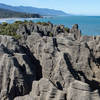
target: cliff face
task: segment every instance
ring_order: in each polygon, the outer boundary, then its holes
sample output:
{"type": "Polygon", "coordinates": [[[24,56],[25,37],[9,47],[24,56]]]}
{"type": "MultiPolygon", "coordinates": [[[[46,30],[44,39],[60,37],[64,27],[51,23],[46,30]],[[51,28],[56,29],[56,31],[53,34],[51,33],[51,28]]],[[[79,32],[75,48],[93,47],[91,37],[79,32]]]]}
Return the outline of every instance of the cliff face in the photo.
{"type": "Polygon", "coordinates": [[[100,100],[100,36],[93,37],[91,36],[81,36],[81,33],[79,29],[78,30],[78,25],[73,25],[72,29],[68,29],[66,32],[64,26],[55,26],[51,24],[47,26],[40,25],[34,24],[30,24],[26,26],[20,26],[18,30],[17,29],[17,34],[18,34],[22,35],[22,39],[18,41],[9,36],[0,36],[0,100],[100,100]]]}

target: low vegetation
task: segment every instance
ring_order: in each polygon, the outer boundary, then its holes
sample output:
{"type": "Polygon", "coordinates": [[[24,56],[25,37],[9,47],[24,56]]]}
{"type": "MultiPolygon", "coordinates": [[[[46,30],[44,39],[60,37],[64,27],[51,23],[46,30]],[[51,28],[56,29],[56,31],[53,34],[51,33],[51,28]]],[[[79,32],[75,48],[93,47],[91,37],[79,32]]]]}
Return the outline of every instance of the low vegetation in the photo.
{"type": "MultiPolygon", "coordinates": [[[[28,26],[28,27],[32,25],[33,23],[34,25],[34,22],[25,20],[26,21],[15,21],[14,23],[10,24],[9,24],[5,22],[1,23],[0,26],[0,35],[7,35],[12,36],[16,39],[20,39],[22,35],[22,33],[21,35],[19,31],[19,34],[17,30],[20,29],[21,31],[21,29],[20,25],[27,29],[26,27],[28,26]]],[[[69,28],[65,27],[62,29],[62,27],[57,27],[59,28],[55,27],[56,31],[59,33],[60,31],[60,33],[65,31],[68,32],[69,32],[69,28]]],[[[36,24],[38,25],[47,26],[47,27],[51,24],[52,26],[52,23],[48,22],[47,23],[45,22],[37,22],[36,24]]],[[[52,30],[49,30],[47,33],[47,36],[52,37],[55,35],[53,33],[52,30]]],[[[39,32],[43,33],[41,34],[44,34],[44,31],[43,30],[39,32]]]]}
{"type": "Polygon", "coordinates": [[[67,27],[65,27],[64,30],[69,33],[69,28],[67,27]]]}
{"type": "Polygon", "coordinates": [[[50,23],[42,22],[37,22],[37,24],[45,26],[48,26],[49,24],[50,23]]]}
{"type": "Polygon", "coordinates": [[[16,23],[16,22],[12,24],[9,24],[5,22],[4,21],[1,25],[0,23],[0,35],[7,35],[12,36],[17,39],[19,39],[21,36],[17,34],[16,33],[16,32],[18,28],[19,23],[16,23]]]}
{"type": "Polygon", "coordinates": [[[21,37],[22,36],[16,33],[16,32],[19,27],[19,25],[26,25],[34,22],[30,21],[32,20],[28,21],[27,20],[23,21],[16,21],[14,22],[15,23],[9,24],[5,22],[1,23],[0,26],[0,35],[5,35],[12,36],[16,39],[20,39],[21,37]]]}

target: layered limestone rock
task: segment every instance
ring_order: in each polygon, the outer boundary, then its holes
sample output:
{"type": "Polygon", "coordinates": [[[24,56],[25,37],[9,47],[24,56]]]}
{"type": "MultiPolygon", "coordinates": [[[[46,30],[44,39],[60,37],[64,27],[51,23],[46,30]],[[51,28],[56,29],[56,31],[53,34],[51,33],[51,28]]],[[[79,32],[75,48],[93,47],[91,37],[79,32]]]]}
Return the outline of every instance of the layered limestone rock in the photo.
{"type": "Polygon", "coordinates": [[[57,89],[52,83],[52,82],[47,79],[44,78],[39,81],[37,81],[33,82],[32,89],[32,90],[29,95],[24,96],[22,97],[18,97],[14,99],[17,100],[65,100],[65,93],[62,91],[57,89]]]}
{"type": "Polygon", "coordinates": [[[99,92],[100,91],[96,91],[92,92],[91,89],[88,84],[78,81],[73,81],[75,82],[71,83],[68,89],[67,100],[99,100],[100,99],[99,92]]]}
{"type": "Polygon", "coordinates": [[[94,79],[98,78],[95,76],[100,76],[96,74],[99,73],[99,69],[100,63],[99,64],[100,58],[99,59],[100,51],[100,46],[99,39],[92,40],[88,42],[82,42],[78,40],[76,40],[72,41],[73,38],[71,36],[70,38],[66,36],[52,38],[50,37],[45,37],[41,38],[38,34],[34,34],[34,35],[29,36],[27,40],[27,44],[31,51],[34,55],[40,62],[42,67],[43,77],[50,79],[56,84],[58,82],[60,82],[63,88],[66,88],[68,81],[68,79],[71,80],[75,79],[80,80],[89,84],[92,85],[92,82],[95,83],[94,80],[94,79]],[[33,40],[35,41],[32,41],[33,40]]]}
{"type": "Polygon", "coordinates": [[[24,26],[21,27],[24,27],[22,31],[18,30],[18,34],[22,34],[25,38],[22,40],[17,41],[12,38],[13,37],[5,36],[0,36],[0,100],[99,100],[100,98],[100,36],[82,36],[77,24],[72,27],[72,29],[69,29],[69,32],[65,32],[64,26],[60,25],[61,26],[55,26],[51,24],[48,26],[37,25],[36,23],[30,25],[24,26]],[[51,37],[50,32],[54,33],[51,37]],[[24,31],[26,26],[26,29],[29,31],[24,31]]]}
{"type": "MultiPolygon", "coordinates": [[[[38,76],[40,76],[36,74],[39,72],[35,70],[37,70],[39,66],[37,65],[36,61],[39,62],[34,58],[33,60],[30,55],[24,52],[27,52],[25,48],[19,45],[17,41],[16,41],[12,38],[8,36],[0,36],[0,100],[12,100],[17,96],[24,95],[30,92],[32,84],[33,81],[38,79],[38,76]]],[[[29,51],[28,53],[30,53],[29,51]]]]}
{"type": "MultiPolygon", "coordinates": [[[[24,36],[22,35],[26,36],[32,34],[32,32],[36,32],[41,36],[50,36],[54,35],[54,36],[60,33],[66,33],[65,28],[63,25],[59,25],[58,27],[58,25],[54,25],[51,23],[42,23],[38,24],[34,23],[29,23],[25,25],[22,25],[24,24],[19,25],[19,27],[16,32],[16,33],[21,35],[24,36]]],[[[74,30],[75,33],[77,30],[74,30]]],[[[69,30],[68,28],[67,31],[69,30]]]]}

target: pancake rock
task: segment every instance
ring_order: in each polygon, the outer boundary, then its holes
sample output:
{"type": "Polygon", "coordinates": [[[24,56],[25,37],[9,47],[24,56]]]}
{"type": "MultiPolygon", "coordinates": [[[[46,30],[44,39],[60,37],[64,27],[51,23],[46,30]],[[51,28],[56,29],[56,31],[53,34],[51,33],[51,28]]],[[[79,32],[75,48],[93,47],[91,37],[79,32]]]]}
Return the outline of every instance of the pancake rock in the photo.
{"type": "Polygon", "coordinates": [[[99,100],[100,98],[100,36],[82,36],[77,24],[72,27],[72,29],[68,29],[68,31],[65,31],[65,27],[62,25],[57,26],[50,23],[46,26],[34,23],[32,24],[25,25],[19,26],[24,28],[20,28],[17,30],[17,34],[21,34],[22,36],[21,40],[16,40],[9,36],[5,36],[1,35],[0,38],[0,100],[99,100]]]}

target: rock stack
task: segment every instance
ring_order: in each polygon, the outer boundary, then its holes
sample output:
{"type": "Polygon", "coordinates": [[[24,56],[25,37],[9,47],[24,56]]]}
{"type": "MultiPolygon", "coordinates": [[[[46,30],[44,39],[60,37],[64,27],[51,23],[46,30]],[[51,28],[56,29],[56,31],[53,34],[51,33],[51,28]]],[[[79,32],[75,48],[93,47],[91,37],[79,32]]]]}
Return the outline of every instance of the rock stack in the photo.
{"type": "Polygon", "coordinates": [[[31,24],[20,26],[16,33],[22,35],[22,38],[20,40],[16,40],[10,36],[8,36],[0,35],[0,100],[100,100],[100,36],[92,37],[94,36],[82,36],[77,24],[72,27],[73,28],[66,32],[64,26],[60,25],[59,26],[50,24],[47,26],[39,25],[34,23],[32,24],[31,24]]]}

